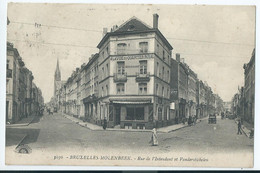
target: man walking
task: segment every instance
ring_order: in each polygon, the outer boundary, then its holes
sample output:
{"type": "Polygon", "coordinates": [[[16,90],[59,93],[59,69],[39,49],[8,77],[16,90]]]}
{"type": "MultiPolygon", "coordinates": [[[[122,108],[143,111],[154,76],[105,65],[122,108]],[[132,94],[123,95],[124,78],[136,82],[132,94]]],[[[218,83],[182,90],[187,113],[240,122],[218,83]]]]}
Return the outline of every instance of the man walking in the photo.
{"type": "Polygon", "coordinates": [[[241,127],[241,123],[239,119],[238,124],[238,130],[237,135],[241,134],[242,136],[241,127]]]}

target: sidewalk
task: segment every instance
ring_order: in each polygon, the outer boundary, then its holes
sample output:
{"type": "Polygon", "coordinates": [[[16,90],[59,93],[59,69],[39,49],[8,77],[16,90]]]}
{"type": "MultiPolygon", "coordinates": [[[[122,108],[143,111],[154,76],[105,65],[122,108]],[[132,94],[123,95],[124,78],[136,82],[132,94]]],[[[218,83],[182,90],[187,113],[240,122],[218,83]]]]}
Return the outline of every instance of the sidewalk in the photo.
{"type": "MultiPolygon", "coordinates": [[[[83,127],[85,127],[91,130],[96,131],[103,131],[103,127],[87,122],[84,122],[81,120],[72,116],[68,115],[64,113],[61,114],[66,118],[69,119],[77,124],[78,124],[83,127]]],[[[188,125],[186,124],[175,124],[170,126],[158,128],[157,131],[159,133],[167,133],[183,128],[188,127],[188,125]]],[[[151,132],[151,130],[145,129],[128,129],[106,128],[107,131],[119,131],[136,132],[151,132]]],[[[197,120],[197,123],[199,123],[203,120],[208,119],[208,117],[204,117],[202,118],[197,120]]]]}
{"type": "Polygon", "coordinates": [[[27,126],[34,120],[36,116],[29,116],[26,118],[24,118],[17,122],[13,124],[6,124],[6,127],[12,127],[23,126],[27,126]]]}
{"type": "MultiPolygon", "coordinates": [[[[250,134],[251,130],[253,127],[254,126],[244,121],[243,124],[244,125],[241,125],[242,132],[248,137],[250,138],[250,134]]],[[[238,124],[237,118],[236,120],[235,118],[235,123],[238,124]]]]}

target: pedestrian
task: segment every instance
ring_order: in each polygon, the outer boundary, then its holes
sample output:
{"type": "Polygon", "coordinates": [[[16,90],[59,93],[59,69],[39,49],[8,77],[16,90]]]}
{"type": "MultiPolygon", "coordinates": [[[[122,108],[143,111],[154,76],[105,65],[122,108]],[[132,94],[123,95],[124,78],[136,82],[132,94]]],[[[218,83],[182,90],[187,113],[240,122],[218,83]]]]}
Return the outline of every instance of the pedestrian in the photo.
{"type": "Polygon", "coordinates": [[[241,134],[242,136],[241,127],[241,123],[239,119],[238,124],[238,130],[237,135],[241,134]]]}
{"type": "Polygon", "coordinates": [[[189,116],[188,121],[188,122],[189,127],[192,123],[192,118],[193,117],[189,116]]]}
{"type": "Polygon", "coordinates": [[[103,129],[106,130],[107,126],[107,122],[106,117],[104,117],[103,124],[103,129]]]}
{"type": "Polygon", "coordinates": [[[157,132],[156,128],[153,128],[152,133],[151,139],[149,143],[153,144],[151,145],[154,146],[158,146],[158,139],[157,132]]]}

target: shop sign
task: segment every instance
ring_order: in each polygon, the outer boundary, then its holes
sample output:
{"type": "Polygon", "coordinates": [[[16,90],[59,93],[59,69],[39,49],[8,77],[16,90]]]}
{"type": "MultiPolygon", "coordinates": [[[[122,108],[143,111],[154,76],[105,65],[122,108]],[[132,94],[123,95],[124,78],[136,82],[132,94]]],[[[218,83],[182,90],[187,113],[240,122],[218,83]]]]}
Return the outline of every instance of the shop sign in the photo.
{"type": "Polygon", "coordinates": [[[139,55],[130,55],[118,56],[114,56],[110,58],[112,61],[117,60],[128,60],[143,59],[149,59],[154,57],[153,54],[143,54],[139,55]]]}
{"type": "Polygon", "coordinates": [[[173,101],[170,105],[170,109],[174,110],[175,108],[175,103],[173,101]]]}

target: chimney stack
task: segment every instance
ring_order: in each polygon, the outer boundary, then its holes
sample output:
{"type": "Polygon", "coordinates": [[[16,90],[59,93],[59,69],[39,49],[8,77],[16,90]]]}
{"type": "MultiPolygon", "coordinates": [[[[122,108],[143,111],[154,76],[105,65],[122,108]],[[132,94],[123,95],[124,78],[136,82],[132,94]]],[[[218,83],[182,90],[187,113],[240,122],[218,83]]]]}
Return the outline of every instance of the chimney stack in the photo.
{"type": "Polygon", "coordinates": [[[107,33],[107,28],[103,28],[103,38],[107,33]]]}
{"type": "Polygon", "coordinates": [[[180,62],[180,54],[178,53],[176,53],[176,61],[179,62],[180,62]]]}
{"type": "Polygon", "coordinates": [[[158,21],[159,15],[157,14],[153,14],[153,27],[154,29],[158,29],[158,21]]]}

